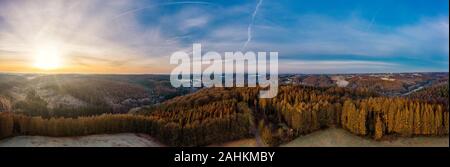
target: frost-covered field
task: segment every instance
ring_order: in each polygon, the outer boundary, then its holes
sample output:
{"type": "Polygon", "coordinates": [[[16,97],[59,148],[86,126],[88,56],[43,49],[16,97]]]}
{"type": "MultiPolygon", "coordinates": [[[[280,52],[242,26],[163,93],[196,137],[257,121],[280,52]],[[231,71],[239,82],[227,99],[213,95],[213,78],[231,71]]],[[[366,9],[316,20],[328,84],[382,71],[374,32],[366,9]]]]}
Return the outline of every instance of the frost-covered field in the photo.
{"type": "Polygon", "coordinates": [[[0,142],[0,147],[159,147],[164,146],[152,138],[146,135],[140,134],[126,133],[121,134],[108,134],[96,135],[77,137],[55,137],[33,136],[19,136],[2,140],[0,142]]]}
{"type": "Polygon", "coordinates": [[[284,147],[449,147],[449,140],[448,136],[442,137],[421,137],[405,138],[401,137],[390,140],[377,141],[367,138],[363,138],[352,134],[342,129],[333,128],[329,128],[324,130],[318,131],[298,138],[286,144],[282,145],[284,147]]]}
{"type": "MultiPolygon", "coordinates": [[[[420,137],[408,138],[400,137],[389,140],[377,141],[372,139],[360,137],[350,133],[343,129],[335,128],[330,128],[315,132],[302,136],[301,136],[290,142],[285,144],[282,144],[281,147],[449,147],[449,140],[448,136],[440,137],[420,137]]],[[[243,139],[210,146],[227,147],[252,147],[257,146],[256,140],[253,138],[249,139],[243,139]]]]}
{"type": "MultiPolygon", "coordinates": [[[[442,137],[424,137],[404,138],[400,137],[391,140],[377,141],[367,138],[363,138],[352,134],[342,129],[334,128],[324,129],[298,138],[288,143],[281,145],[283,147],[449,147],[449,140],[448,136],[442,137]]],[[[110,134],[96,135],[77,137],[54,137],[32,136],[19,136],[2,140],[0,140],[0,147],[163,147],[164,145],[158,142],[148,135],[142,134],[124,133],[122,134],[110,134]]],[[[249,139],[245,139],[210,145],[213,147],[254,147],[258,145],[253,137],[249,139]]]]}

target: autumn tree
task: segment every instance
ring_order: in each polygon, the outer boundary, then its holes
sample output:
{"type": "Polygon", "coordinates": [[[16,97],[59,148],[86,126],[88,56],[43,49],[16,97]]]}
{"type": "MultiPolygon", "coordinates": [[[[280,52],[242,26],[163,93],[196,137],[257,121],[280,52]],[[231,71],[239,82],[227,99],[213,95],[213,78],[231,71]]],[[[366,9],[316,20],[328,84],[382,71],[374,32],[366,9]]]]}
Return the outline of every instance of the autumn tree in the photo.
{"type": "Polygon", "coordinates": [[[13,127],[14,125],[13,114],[9,112],[1,112],[0,115],[0,139],[2,138],[9,137],[13,135],[13,127]]]}

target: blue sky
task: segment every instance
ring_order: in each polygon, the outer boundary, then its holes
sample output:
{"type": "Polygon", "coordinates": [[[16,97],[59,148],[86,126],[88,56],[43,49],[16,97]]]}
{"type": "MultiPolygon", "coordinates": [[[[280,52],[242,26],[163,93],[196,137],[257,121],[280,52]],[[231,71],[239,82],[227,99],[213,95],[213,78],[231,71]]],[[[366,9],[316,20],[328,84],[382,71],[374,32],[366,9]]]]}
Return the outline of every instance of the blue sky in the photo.
{"type": "Polygon", "coordinates": [[[23,42],[12,38],[18,36],[32,36],[37,33],[32,30],[20,30],[27,26],[34,26],[44,34],[62,39],[70,52],[70,62],[82,64],[101,64],[119,66],[143,66],[135,72],[170,72],[169,59],[170,54],[179,50],[190,50],[193,43],[201,43],[205,51],[211,50],[220,52],[231,51],[278,51],[280,58],[280,71],[288,73],[341,73],[364,72],[448,71],[449,63],[449,0],[246,0],[212,0],[190,1],[160,0],[122,1],[88,0],[75,3],[69,1],[57,4],[45,3],[31,3],[27,1],[16,1],[0,0],[0,36],[0,60],[8,60],[8,54],[19,54],[27,52],[25,46],[14,46],[10,44],[23,42]],[[37,12],[57,20],[49,24],[47,19],[34,18],[31,25],[25,22],[23,11],[33,14],[37,12]],[[49,14],[37,9],[50,9],[49,14]],[[73,40],[74,33],[77,38],[73,40]]]}

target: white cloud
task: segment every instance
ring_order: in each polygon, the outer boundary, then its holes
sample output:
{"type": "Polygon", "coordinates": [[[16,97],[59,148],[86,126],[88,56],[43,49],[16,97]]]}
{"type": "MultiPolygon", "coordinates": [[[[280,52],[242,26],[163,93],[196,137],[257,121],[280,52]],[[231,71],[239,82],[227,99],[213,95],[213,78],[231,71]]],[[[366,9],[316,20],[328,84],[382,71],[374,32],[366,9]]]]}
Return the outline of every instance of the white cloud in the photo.
{"type": "Polygon", "coordinates": [[[291,73],[351,73],[374,72],[392,72],[398,69],[399,64],[374,61],[334,61],[320,60],[316,61],[306,60],[280,60],[279,64],[281,64],[279,70],[284,72],[291,73]]]}
{"type": "Polygon", "coordinates": [[[170,40],[171,38],[166,36],[161,33],[157,26],[147,27],[142,26],[133,14],[121,15],[123,12],[135,7],[135,1],[113,1],[91,0],[80,0],[76,1],[64,0],[31,1],[16,1],[0,6],[0,16],[3,20],[0,29],[0,49],[6,51],[21,52],[24,59],[30,59],[35,47],[50,42],[54,42],[61,43],[65,51],[66,60],[70,61],[79,57],[89,58],[89,56],[93,56],[92,60],[111,62],[118,61],[129,60],[130,63],[134,62],[139,63],[143,61],[150,61],[156,63],[150,59],[142,60],[146,57],[161,57],[169,54],[175,49],[180,48],[178,42],[170,40]]]}
{"type": "Polygon", "coordinates": [[[184,22],[185,28],[188,29],[202,27],[204,26],[208,23],[209,19],[210,18],[202,16],[200,17],[191,18],[184,20],[184,22]]]}

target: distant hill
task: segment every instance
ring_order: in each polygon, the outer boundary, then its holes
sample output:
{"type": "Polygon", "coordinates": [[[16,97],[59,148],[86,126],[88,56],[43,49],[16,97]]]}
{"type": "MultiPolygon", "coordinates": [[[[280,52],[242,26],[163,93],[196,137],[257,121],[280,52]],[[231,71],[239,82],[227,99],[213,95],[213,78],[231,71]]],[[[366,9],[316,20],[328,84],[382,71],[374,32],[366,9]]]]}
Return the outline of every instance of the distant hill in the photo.
{"type": "Polygon", "coordinates": [[[187,93],[188,89],[179,89],[173,88],[170,84],[168,76],[148,75],[50,75],[16,74],[0,74],[0,96],[2,96],[10,101],[15,112],[23,113],[28,115],[55,116],[67,116],[71,117],[75,116],[92,115],[96,115],[104,113],[127,113],[130,109],[147,105],[155,104],[170,98],[187,93]]]}

